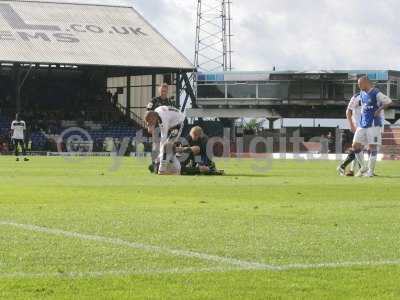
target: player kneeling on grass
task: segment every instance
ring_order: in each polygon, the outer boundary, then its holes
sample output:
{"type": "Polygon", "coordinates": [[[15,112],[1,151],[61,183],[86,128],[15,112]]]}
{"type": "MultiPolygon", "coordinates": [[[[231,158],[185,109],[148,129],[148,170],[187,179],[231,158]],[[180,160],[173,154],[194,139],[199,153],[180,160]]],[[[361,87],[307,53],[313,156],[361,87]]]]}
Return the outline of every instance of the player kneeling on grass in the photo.
{"type": "Polygon", "coordinates": [[[20,119],[18,114],[16,114],[16,119],[12,122],[11,126],[12,134],[12,142],[14,146],[16,161],[19,161],[19,157],[20,149],[24,157],[24,161],[29,161],[29,160],[26,156],[25,139],[25,135],[26,125],[25,121],[21,120],[20,119]]]}
{"type": "Polygon", "coordinates": [[[361,91],[360,96],[361,100],[359,104],[361,108],[361,112],[360,121],[355,132],[353,146],[354,154],[361,166],[359,174],[361,176],[373,177],[377,160],[378,148],[382,143],[382,129],[384,125],[384,110],[388,108],[392,102],[390,98],[382,93],[372,85],[371,81],[366,77],[361,77],[358,82],[359,87],[361,91]],[[367,167],[363,162],[361,153],[364,147],[363,145],[368,145],[369,160],[367,167]]]}
{"type": "Polygon", "coordinates": [[[180,137],[185,117],[178,109],[165,106],[161,106],[153,111],[148,111],[145,117],[145,121],[147,125],[149,133],[153,135],[153,140],[156,136],[156,128],[159,128],[161,137],[159,145],[160,153],[158,158],[159,164],[158,170],[154,170],[160,175],[180,175],[181,167],[180,163],[176,155],[176,149],[175,145],[180,137]]]}
{"type": "Polygon", "coordinates": [[[222,170],[217,170],[214,162],[208,157],[207,152],[207,148],[208,138],[204,133],[201,127],[196,126],[191,129],[189,136],[187,138],[187,144],[176,149],[177,153],[181,154],[185,161],[181,162],[182,168],[181,174],[184,175],[223,175],[224,171],[222,170]]]}

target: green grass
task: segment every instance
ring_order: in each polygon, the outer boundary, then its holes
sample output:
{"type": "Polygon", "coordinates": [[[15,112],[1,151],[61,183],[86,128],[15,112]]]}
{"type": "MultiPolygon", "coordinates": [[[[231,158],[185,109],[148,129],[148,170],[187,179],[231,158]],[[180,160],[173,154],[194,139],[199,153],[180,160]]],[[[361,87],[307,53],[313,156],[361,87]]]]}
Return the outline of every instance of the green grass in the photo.
{"type": "Polygon", "coordinates": [[[12,157],[0,157],[0,299],[400,299],[400,162],[379,162],[377,178],[342,178],[335,175],[336,162],[274,161],[271,171],[257,174],[254,170],[261,162],[250,160],[225,160],[218,163],[229,175],[221,177],[159,177],[147,173],[147,161],[125,158],[117,171],[111,171],[113,160],[108,158],[90,158],[73,163],[60,158],[34,158],[29,162],[15,162],[12,157]],[[188,251],[283,267],[295,264],[309,265],[306,269],[291,268],[284,270],[247,269],[224,262],[171,254],[164,250],[152,251],[117,244],[114,239],[177,250],[188,251]],[[92,240],[8,225],[3,222],[32,225],[82,234],[110,238],[114,241],[92,240]],[[313,264],[329,263],[340,264],[358,262],[359,266],[312,267],[313,264]],[[394,261],[387,265],[367,265],[386,261],[394,261]]]}

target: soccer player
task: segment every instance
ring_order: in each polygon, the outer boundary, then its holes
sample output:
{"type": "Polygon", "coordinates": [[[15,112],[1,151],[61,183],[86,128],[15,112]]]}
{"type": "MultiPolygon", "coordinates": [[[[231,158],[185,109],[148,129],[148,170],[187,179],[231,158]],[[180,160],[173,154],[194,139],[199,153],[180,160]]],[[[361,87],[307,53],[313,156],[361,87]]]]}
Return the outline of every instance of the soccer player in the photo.
{"type": "MultiPolygon", "coordinates": [[[[354,134],[356,131],[361,119],[361,98],[360,93],[358,93],[352,97],[348,105],[346,112],[346,116],[351,130],[354,134]]],[[[353,148],[351,148],[345,160],[337,169],[340,175],[345,176],[354,176],[356,165],[360,169],[361,166],[356,159],[356,154],[353,148]],[[346,169],[349,164],[351,164],[350,171],[346,173],[346,169]]],[[[361,152],[359,156],[359,160],[363,159],[361,152]]]]}
{"type": "MultiPolygon", "coordinates": [[[[176,105],[174,101],[170,98],[168,97],[169,93],[169,87],[167,83],[164,83],[160,86],[159,91],[159,96],[154,98],[148,103],[147,108],[148,111],[153,111],[159,107],[162,106],[175,107],[176,105]]],[[[150,172],[155,173],[156,170],[159,163],[153,156],[151,165],[149,167],[150,172]]],[[[154,153],[159,153],[158,145],[154,143],[152,151],[154,153]]]]}
{"type": "Polygon", "coordinates": [[[389,97],[385,95],[373,86],[372,82],[365,76],[359,79],[358,83],[360,90],[360,96],[361,100],[359,104],[361,108],[361,112],[360,121],[356,130],[354,138],[353,147],[356,157],[361,166],[359,173],[360,176],[373,177],[374,175],[378,152],[378,148],[382,143],[382,128],[384,125],[384,110],[386,109],[391,105],[392,101],[389,97]],[[368,150],[369,158],[367,167],[364,163],[361,157],[361,153],[363,149],[363,145],[368,145],[368,150]]]}
{"type": "Polygon", "coordinates": [[[149,133],[156,137],[156,128],[159,128],[161,137],[160,142],[159,166],[158,173],[160,175],[180,175],[181,167],[180,163],[176,156],[176,152],[175,145],[180,137],[182,131],[185,118],[184,114],[175,108],[166,106],[161,106],[153,111],[148,111],[145,117],[145,121],[148,127],[149,133]]]}
{"type": "Polygon", "coordinates": [[[28,161],[29,160],[26,156],[25,142],[25,138],[24,134],[26,129],[26,125],[25,121],[21,120],[20,119],[19,114],[16,114],[16,118],[11,124],[12,136],[12,140],[15,150],[16,161],[19,161],[19,147],[21,147],[21,150],[24,157],[24,161],[28,161]]]}

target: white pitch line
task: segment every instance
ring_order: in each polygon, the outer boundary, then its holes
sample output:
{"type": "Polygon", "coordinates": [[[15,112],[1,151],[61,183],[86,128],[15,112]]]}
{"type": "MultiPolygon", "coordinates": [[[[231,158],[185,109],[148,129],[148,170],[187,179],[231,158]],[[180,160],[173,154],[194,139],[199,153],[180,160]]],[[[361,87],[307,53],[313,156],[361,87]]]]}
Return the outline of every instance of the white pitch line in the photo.
{"type": "MultiPolygon", "coordinates": [[[[128,276],[134,276],[147,275],[151,276],[162,275],[171,275],[175,274],[178,275],[204,273],[222,273],[246,271],[262,271],[261,269],[243,268],[234,268],[236,267],[228,268],[217,267],[213,268],[187,268],[161,269],[130,271],[98,271],[76,272],[31,273],[27,272],[0,273],[0,279],[17,279],[56,278],[94,278],[128,276]]],[[[400,265],[400,260],[395,260],[391,261],[361,262],[324,263],[314,264],[301,264],[281,265],[273,272],[279,272],[295,270],[313,270],[325,268],[326,269],[330,269],[354,267],[362,267],[385,266],[391,265],[392,266],[396,266],[400,265]]]]}
{"type": "Polygon", "coordinates": [[[2,273],[0,271],[0,279],[27,278],[52,278],[56,277],[63,278],[95,278],[113,276],[129,276],[152,275],[175,274],[186,274],[205,273],[209,273],[226,272],[235,269],[223,268],[216,267],[214,268],[185,268],[163,269],[135,270],[131,271],[127,270],[109,271],[98,271],[76,272],[53,272],[45,273],[47,272],[37,273],[22,272],[2,273]]]}
{"type": "Polygon", "coordinates": [[[246,261],[233,258],[214,255],[199,252],[171,249],[171,248],[149,245],[135,242],[131,242],[116,238],[112,238],[101,236],[84,234],[56,229],[26,224],[22,224],[2,221],[0,225],[13,227],[35,232],[38,232],[52,235],[61,236],[105,243],[121,246],[149,252],[181,257],[185,257],[207,261],[211,261],[247,269],[279,270],[279,267],[261,263],[246,261]]]}
{"type": "Polygon", "coordinates": [[[343,262],[332,262],[305,264],[300,263],[296,264],[276,265],[246,261],[233,258],[207,254],[198,252],[171,249],[169,248],[143,244],[134,242],[130,242],[115,238],[111,238],[95,235],[91,235],[32,225],[2,221],[0,225],[13,227],[35,232],[45,233],[47,234],[61,236],[111,244],[154,253],[176,256],[193,258],[227,264],[233,266],[230,268],[224,268],[220,267],[212,268],[179,268],[163,270],[133,271],[108,271],[100,272],[40,273],[25,273],[21,272],[11,273],[0,273],[0,278],[19,277],[99,277],[111,275],[118,276],[122,276],[146,274],[178,274],[208,272],[222,272],[254,270],[282,271],[301,270],[326,269],[360,267],[395,266],[400,266],[400,260],[365,261],[343,262]]]}
{"type": "Polygon", "coordinates": [[[318,263],[312,264],[291,264],[275,266],[279,268],[279,271],[301,270],[320,269],[332,269],[339,268],[362,267],[367,267],[390,266],[400,266],[400,260],[383,260],[381,261],[369,261],[337,262],[318,263]]]}

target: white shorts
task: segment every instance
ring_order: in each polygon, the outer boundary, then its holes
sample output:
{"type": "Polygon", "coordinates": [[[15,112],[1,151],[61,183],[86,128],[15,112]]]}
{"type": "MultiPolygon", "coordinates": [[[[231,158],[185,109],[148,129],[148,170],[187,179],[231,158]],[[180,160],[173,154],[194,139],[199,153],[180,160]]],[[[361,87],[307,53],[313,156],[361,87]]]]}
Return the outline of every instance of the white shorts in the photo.
{"type": "Polygon", "coordinates": [[[372,127],[368,128],[357,128],[356,132],[354,136],[353,143],[356,143],[364,145],[382,145],[382,128],[380,127],[372,127]]]}
{"type": "Polygon", "coordinates": [[[164,174],[164,173],[175,174],[180,174],[181,169],[181,165],[179,161],[173,148],[175,144],[180,138],[182,132],[183,126],[180,126],[180,128],[171,131],[167,140],[163,143],[160,142],[160,151],[159,160],[160,162],[159,173],[164,174]]]}

